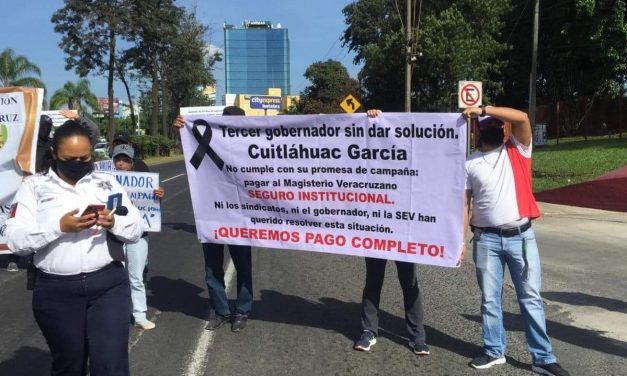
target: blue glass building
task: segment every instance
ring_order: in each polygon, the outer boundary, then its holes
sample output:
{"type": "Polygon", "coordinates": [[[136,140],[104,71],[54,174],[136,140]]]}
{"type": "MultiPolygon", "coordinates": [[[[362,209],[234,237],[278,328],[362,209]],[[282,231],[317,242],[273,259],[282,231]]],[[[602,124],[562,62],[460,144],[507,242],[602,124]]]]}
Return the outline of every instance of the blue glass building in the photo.
{"type": "Polygon", "coordinates": [[[266,94],[268,88],[280,88],[282,95],[290,95],[290,78],[288,30],[280,27],[273,27],[270,21],[245,21],[240,29],[225,23],[224,28],[225,93],[242,94],[266,94]]]}

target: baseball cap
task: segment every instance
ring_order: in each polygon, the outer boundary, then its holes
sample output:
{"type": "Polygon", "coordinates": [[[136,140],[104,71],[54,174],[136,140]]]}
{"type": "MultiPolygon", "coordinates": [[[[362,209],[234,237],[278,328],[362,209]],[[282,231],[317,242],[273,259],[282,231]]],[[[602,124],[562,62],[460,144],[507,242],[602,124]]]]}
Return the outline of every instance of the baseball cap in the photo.
{"type": "Polygon", "coordinates": [[[134,158],[134,151],[133,147],[127,144],[122,144],[114,147],[113,150],[112,154],[112,158],[114,158],[119,155],[125,155],[132,159],[134,158]]]}
{"type": "Polygon", "coordinates": [[[481,128],[497,126],[502,126],[505,124],[500,119],[490,116],[488,116],[478,122],[478,127],[481,128]]]}

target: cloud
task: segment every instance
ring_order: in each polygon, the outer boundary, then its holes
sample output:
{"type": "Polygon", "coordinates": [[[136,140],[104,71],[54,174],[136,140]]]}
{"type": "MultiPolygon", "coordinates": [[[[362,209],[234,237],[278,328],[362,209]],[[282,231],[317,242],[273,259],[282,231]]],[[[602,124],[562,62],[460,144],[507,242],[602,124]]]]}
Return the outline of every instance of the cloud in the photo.
{"type": "Polygon", "coordinates": [[[205,51],[208,56],[212,55],[217,52],[221,53],[222,54],[224,53],[223,49],[218,46],[211,44],[207,44],[209,45],[205,45],[205,51]]]}

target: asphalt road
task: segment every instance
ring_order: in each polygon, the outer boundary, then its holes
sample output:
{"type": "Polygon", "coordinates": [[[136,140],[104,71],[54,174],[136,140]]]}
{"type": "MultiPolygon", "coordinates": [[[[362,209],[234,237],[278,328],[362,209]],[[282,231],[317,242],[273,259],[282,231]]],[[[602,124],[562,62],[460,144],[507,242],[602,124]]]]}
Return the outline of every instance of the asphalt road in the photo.
{"type": "MultiPolygon", "coordinates": [[[[364,264],[362,258],[287,250],[253,249],[254,303],[252,317],[246,330],[236,334],[224,327],[215,332],[203,330],[208,304],[201,250],[196,238],[188,186],[182,161],[153,167],[160,175],[167,193],[163,205],[163,232],[150,235],[149,269],[147,287],[150,318],[158,325],[150,332],[132,328],[130,346],[132,375],[291,375],[530,375],[530,358],[527,352],[514,292],[510,282],[505,287],[504,307],[508,339],[507,364],[484,371],[472,370],[467,362],[481,351],[481,332],[479,310],[479,293],[470,257],[460,269],[419,266],[419,279],[426,311],[427,341],[431,348],[430,357],[416,357],[408,348],[402,308],[402,298],[393,263],[389,263],[382,297],[379,341],[370,354],[352,351],[352,340],[359,332],[360,299],[364,280],[364,264]]],[[[627,218],[625,214],[542,205],[546,216],[535,224],[543,259],[543,281],[549,331],[555,352],[563,365],[574,375],[627,375],[627,320],[627,218]]],[[[48,375],[50,359],[46,345],[32,316],[30,292],[25,290],[25,272],[6,273],[6,256],[0,256],[0,375],[48,375]]],[[[227,283],[230,290],[236,281],[229,265],[227,283]]]]}

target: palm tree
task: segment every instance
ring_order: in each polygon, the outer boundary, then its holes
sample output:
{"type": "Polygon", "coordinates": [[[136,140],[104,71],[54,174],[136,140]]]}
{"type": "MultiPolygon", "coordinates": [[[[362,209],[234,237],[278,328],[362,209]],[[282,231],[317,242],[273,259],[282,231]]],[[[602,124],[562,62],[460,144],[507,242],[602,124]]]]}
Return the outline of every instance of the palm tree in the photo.
{"type": "Polygon", "coordinates": [[[50,109],[58,109],[66,104],[69,109],[78,109],[80,113],[84,113],[85,105],[94,109],[99,109],[97,97],[90,91],[90,84],[87,79],[81,78],[76,84],[70,81],[66,82],[62,88],[54,92],[50,100],[50,109]]]}
{"type": "Polygon", "coordinates": [[[39,67],[31,62],[25,57],[21,55],[16,55],[12,49],[6,47],[0,54],[0,87],[11,86],[23,86],[43,88],[45,89],[45,86],[39,78],[27,76],[30,74],[35,74],[41,78],[41,72],[39,67]]]}

